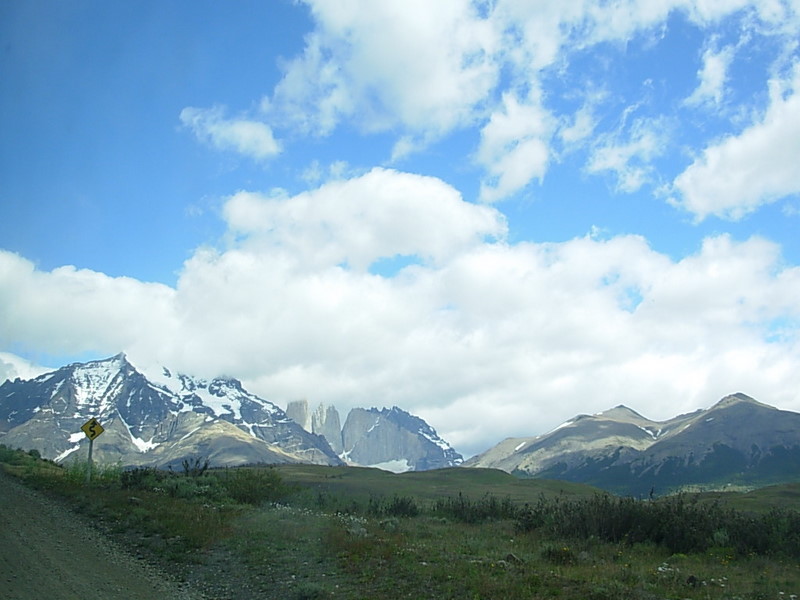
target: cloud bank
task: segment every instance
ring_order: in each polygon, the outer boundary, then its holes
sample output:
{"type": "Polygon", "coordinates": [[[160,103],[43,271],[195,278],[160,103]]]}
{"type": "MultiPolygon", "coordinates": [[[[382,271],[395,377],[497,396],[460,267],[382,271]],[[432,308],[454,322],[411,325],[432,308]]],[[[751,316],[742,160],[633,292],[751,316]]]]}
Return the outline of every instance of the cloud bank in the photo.
{"type": "Polygon", "coordinates": [[[480,452],[507,436],[540,433],[581,411],[602,410],[624,402],[658,419],[702,406],[727,393],[741,390],[796,411],[800,349],[793,324],[800,322],[800,268],[783,266],[778,246],[756,236],[740,243],[725,235],[707,238],[695,254],[677,261],[653,250],[642,237],[631,235],[605,239],[588,235],[560,243],[507,242],[504,217],[493,208],[465,202],[456,190],[440,180],[387,169],[375,169],[352,179],[331,181],[297,196],[241,192],[228,197],[223,212],[229,231],[227,246],[199,248],[186,263],[175,288],[66,267],[43,272],[21,256],[0,251],[0,343],[15,347],[25,343],[51,353],[82,350],[110,355],[122,349],[143,369],[158,363],[207,376],[225,373],[241,378],[253,391],[281,405],[299,397],[340,407],[398,405],[429,420],[457,449],[467,454],[480,452]],[[383,260],[404,257],[388,270],[383,260]],[[670,397],[667,407],[653,400],[670,397]]]}

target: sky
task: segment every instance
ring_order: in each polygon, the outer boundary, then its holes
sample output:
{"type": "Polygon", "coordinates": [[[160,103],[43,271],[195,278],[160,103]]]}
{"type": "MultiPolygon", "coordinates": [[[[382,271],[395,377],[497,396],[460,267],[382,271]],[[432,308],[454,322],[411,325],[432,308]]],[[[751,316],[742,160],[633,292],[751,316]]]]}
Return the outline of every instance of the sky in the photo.
{"type": "Polygon", "coordinates": [[[656,421],[710,406],[728,393],[741,392],[781,409],[800,411],[800,0],[541,0],[402,0],[211,1],[4,0],[0,7],[0,380],[124,352],[142,371],[164,366],[203,377],[234,376],[253,392],[283,407],[296,398],[336,406],[343,418],[350,407],[400,407],[423,418],[459,452],[470,457],[511,436],[539,435],[578,414],[598,412],[623,404],[656,421]]]}

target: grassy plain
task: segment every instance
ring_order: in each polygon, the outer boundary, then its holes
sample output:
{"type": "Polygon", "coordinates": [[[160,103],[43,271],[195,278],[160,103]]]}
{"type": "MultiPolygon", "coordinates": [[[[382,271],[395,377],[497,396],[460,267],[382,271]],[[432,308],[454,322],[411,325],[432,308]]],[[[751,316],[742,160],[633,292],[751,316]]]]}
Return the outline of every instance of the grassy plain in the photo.
{"type": "Polygon", "coordinates": [[[372,469],[302,465],[211,470],[200,473],[167,473],[146,469],[128,472],[113,468],[100,469],[88,487],[81,467],[61,468],[23,453],[0,448],[0,461],[7,470],[48,493],[57,495],[141,553],[204,587],[209,598],[354,599],[368,598],[495,599],[581,598],[591,600],[667,599],[788,600],[800,596],[800,516],[794,511],[800,499],[800,484],[778,486],[745,494],[668,498],[651,502],[610,497],[591,487],[555,481],[523,480],[492,470],[454,469],[397,475],[372,469]],[[669,531],[687,529],[676,536],[669,531]]]}

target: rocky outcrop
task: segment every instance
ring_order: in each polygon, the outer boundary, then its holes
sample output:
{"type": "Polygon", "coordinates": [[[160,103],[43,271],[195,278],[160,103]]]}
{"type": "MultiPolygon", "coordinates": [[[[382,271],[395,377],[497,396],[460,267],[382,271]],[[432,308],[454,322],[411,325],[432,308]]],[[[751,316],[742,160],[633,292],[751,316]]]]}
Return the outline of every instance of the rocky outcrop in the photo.
{"type": "Polygon", "coordinates": [[[457,466],[463,462],[463,458],[444,441],[436,433],[426,422],[396,407],[390,409],[368,409],[356,408],[351,410],[345,422],[342,433],[345,459],[356,464],[377,467],[398,472],[414,470],[418,471],[457,466]]]}
{"type": "Polygon", "coordinates": [[[355,408],[349,412],[343,428],[340,424],[339,413],[334,406],[320,405],[310,413],[306,399],[289,402],[286,413],[312,433],[323,436],[342,459],[349,464],[375,467],[397,472],[453,467],[462,464],[463,458],[436,434],[435,430],[424,421],[396,407],[383,410],[355,408]]]}
{"type": "Polygon", "coordinates": [[[339,414],[335,407],[319,404],[317,408],[310,412],[307,400],[303,399],[289,402],[286,411],[287,416],[299,424],[307,431],[325,438],[337,455],[341,455],[343,451],[342,438],[342,431],[339,414]]]}
{"type": "Polygon", "coordinates": [[[342,438],[342,428],[338,411],[334,406],[324,406],[320,404],[311,415],[311,431],[316,434],[323,436],[329,443],[331,447],[337,454],[341,455],[344,450],[342,438]]]}
{"type": "Polygon", "coordinates": [[[289,401],[285,412],[287,416],[306,430],[310,432],[312,431],[310,414],[308,408],[308,402],[306,399],[289,401]]]}

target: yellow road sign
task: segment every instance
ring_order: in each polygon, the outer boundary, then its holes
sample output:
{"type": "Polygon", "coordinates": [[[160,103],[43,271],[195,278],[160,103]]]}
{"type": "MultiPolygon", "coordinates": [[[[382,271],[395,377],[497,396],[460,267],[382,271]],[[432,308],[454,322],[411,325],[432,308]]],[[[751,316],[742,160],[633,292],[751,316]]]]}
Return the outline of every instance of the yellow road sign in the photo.
{"type": "Polygon", "coordinates": [[[92,418],[84,424],[81,428],[82,430],[90,440],[93,440],[105,431],[105,430],[102,426],[97,420],[96,418],[92,418]]]}

